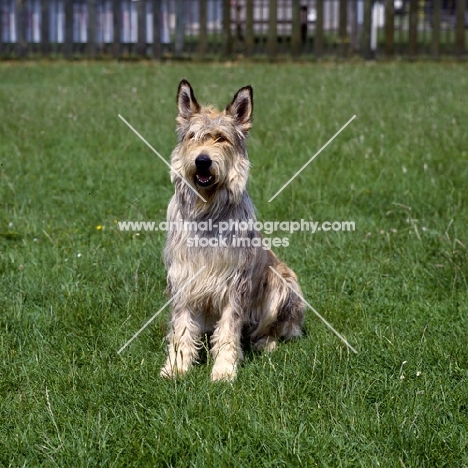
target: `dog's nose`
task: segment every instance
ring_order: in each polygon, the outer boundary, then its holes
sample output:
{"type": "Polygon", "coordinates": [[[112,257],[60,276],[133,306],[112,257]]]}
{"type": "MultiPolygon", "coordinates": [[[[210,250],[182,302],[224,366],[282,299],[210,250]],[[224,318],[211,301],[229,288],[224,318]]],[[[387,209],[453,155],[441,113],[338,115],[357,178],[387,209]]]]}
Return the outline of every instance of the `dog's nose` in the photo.
{"type": "Polygon", "coordinates": [[[212,162],[211,158],[207,155],[205,154],[201,154],[195,159],[195,163],[198,170],[203,171],[207,171],[211,166],[212,162]]]}

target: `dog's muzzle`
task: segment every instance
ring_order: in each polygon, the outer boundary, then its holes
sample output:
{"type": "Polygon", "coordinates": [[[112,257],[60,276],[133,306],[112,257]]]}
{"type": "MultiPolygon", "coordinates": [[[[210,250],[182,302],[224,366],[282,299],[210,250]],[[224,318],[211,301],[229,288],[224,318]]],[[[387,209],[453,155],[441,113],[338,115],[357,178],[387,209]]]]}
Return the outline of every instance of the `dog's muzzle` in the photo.
{"type": "Polygon", "coordinates": [[[202,187],[207,187],[214,183],[214,177],[211,173],[210,169],[212,165],[212,160],[208,155],[204,154],[200,154],[195,160],[196,169],[197,169],[195,176],[195,180],[198,185],[202,187]]]}

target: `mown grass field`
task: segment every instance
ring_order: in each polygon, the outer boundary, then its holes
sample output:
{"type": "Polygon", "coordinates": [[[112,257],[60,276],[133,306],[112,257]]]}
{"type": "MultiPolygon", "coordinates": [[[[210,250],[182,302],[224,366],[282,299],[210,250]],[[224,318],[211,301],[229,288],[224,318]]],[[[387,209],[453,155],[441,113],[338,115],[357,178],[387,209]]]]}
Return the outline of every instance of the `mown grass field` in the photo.
{"type": "Polygon", "coordinates": [[[0,64],[0,466],[139,467],[143,466],[258,467],[276,466],[365,467],[468,467],[468,66],[451,64],[329,64],[315,65],[50,63],[0,64]],[[248,149],[252,165],[249,189],[261,220],[355,221],[356,232],[302,232],[289,235],[289,246],[275,250],[299,275],[305,298],[359,350],[356,356],[309,311],[305,338],[281,345],[272,355],[248,353],[234,384],[210,382],[210,359],[179,381],[161,381],[158,371],[164,362],[167,309],[119,356],[116,351],[166,302],[162,252],[164,232],[119,232],[117,220],[163,220],[172,191],[167,168],[117,116],[121,113],[167,160],[175,143],[175,95],[179,79],[190,80],[200,101],[225,106],[238,88],[249,83],[254,87],[255,119],[248,149]],[[358,117],[270,204],[268,200],[354,113],[358,117]]]}

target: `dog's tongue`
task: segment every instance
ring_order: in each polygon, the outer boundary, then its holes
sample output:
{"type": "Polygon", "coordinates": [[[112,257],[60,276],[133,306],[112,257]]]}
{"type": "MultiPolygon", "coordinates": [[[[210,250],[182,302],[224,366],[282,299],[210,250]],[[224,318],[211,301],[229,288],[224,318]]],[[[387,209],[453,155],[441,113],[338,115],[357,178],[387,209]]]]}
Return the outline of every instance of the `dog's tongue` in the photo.
{"type": "Polygon", "coordinates": [[[198,178],[200,182],[205,183],[209,181],[211,177],[211,176],[207,175],[209,176],[198,175],[198,178]]]}

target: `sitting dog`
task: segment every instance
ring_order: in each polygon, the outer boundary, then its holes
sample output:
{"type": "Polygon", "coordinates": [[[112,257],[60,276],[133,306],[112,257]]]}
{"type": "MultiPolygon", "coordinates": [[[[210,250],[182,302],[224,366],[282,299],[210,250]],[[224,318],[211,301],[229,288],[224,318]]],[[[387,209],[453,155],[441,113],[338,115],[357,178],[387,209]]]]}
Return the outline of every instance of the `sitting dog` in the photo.
{"type": "Polygon", "coordinates": [[[171,156],[171,179],[175,186],[175,193],[168,206],[167,219],[170,224],[182,223],[192,229],[169,229],[164,252],[168,283],[168,292],[172,301],[172,311],[168,341],[168,358],[161,371],[162,377],[171,378],[186,372],[197,358],[202,334],[211,332],[211,351],[214,361],[211,380],[231,380],[236,376],[237,366],[242,357],[241,337],[249,338],[256,349],[274,350],[278,339],[288,339],[300,336],[306,311],[296,274],[277,258],[271,250],[263,248],[261,233],[251,227],[256,220],[254,206],[246,190],[249,171],[249,161],[246,149],[246,140],[252,125],[253,91],[250,86],[241,88],[235,95],[231,103],[221,112],[210,106],[203,107],[198,103],[190,84],[183,79],[179,85],[177,96],[178,113],[177,120],[178,143],[171,156]]]}

